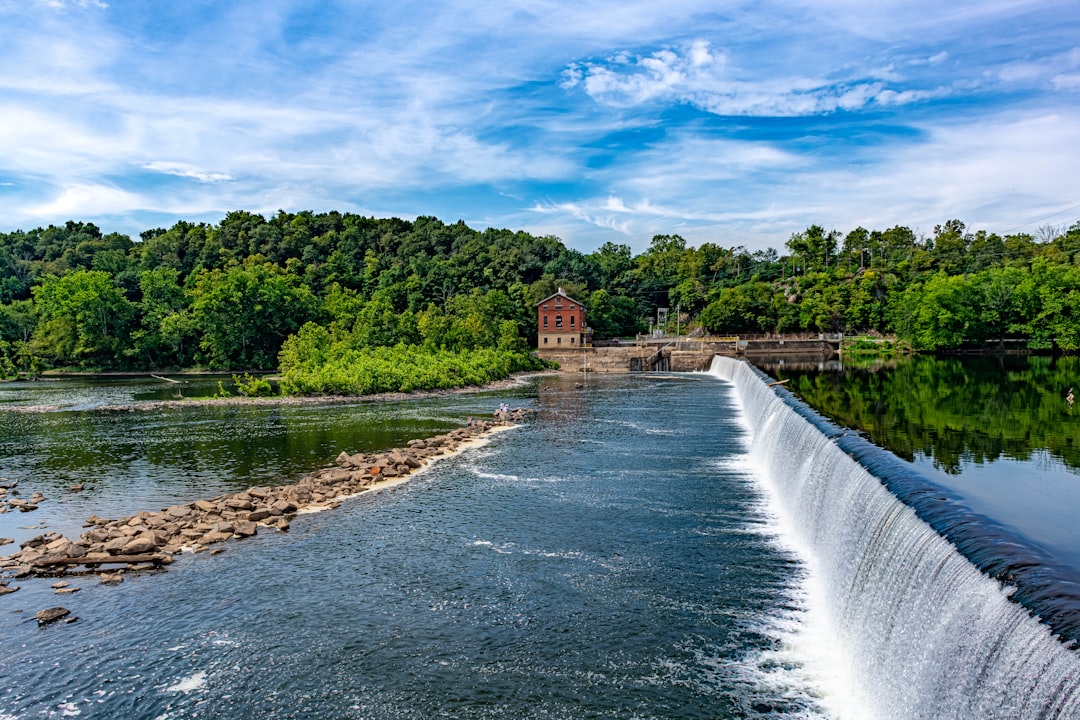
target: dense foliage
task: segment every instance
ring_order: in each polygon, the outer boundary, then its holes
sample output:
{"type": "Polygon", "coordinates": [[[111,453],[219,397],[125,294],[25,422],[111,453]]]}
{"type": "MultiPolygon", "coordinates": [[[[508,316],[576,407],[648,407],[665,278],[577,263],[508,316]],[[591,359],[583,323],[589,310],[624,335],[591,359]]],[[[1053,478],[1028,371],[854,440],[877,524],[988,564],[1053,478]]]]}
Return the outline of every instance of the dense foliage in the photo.
{"type": "Polygon", "coordinates": [[[178,222],[172,228],[148,230],[137,240],[80,222],[0,235],[0,376],[55,367],[107,369],[212,368],[273,369],[284,341],[310,321],[326,328],[332,340],[359,351],[401,345],[457,353],[495,347],[511,329],[525,345],[535,345],[534,304],[561,287],[588,307],[588,321],[597,337],[627,335],[648,329],[658,307],[671,307],[669,330],[698,326],[717,334],[809,331],[894,333],[917,350],[935,351],[1013,341],[1035,348],[1076,351],[1080,341],[1080,223],[1064,228],[1040,227],[1039,236],[970,232],[962,222],[950,219],[925,238],[902,226],[881,231],[858,228],[844,235],[815,225],[789,238],[785,254],[705,243],[691,248],[679,235],[659,235],[636,257],[626,245],[608,243],[588,255],[567,247],[558,239],[499,229],[476,231],[461,222],[448,225],[433,217],[379,219],[343,213],[280,212],[269,219],[237,210],[217,224],[178,222]]]}

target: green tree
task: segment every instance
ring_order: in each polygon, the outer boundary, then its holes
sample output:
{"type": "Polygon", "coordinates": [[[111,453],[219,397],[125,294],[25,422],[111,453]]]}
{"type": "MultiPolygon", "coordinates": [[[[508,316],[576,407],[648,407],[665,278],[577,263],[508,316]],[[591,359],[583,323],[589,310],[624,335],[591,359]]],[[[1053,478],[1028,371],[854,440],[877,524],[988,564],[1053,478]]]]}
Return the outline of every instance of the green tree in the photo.
{"type": "Polygon", "coordinates": [[[172,267],[162,267],[142,272],[139,280],[142,299],[138,305],[140,313],[140,327],[131,333],[132,346],[127,350],[128,355],[138,359],[142,365],[152,367],[183,366],[191,363],[195,332],[194,324],[190,319],[188,295],[179,283],[180,272],[172,267]]]}
{"type": "Polygon", "coordinates": [[[244,368],[267,369],[274,367],[278,353],[285,338],[315,315],[317,302],[310,290],[295,276],[257,258],[249,258],[242,264],[233,264],[225,268],[200,272],[195,281],[191,311],[194,324],[203,331],[200,345],[212,367],[240,369],[244,368]]]}
{"type": "Polygon", "coordinates": [[[47,275],[32,291],[40,321],[34,332],[35,352],[59,363],[108,366],[115,365],[128,341],[128,332],[136,310],[105,271],[79,269],[62,277],[47,275]]]}

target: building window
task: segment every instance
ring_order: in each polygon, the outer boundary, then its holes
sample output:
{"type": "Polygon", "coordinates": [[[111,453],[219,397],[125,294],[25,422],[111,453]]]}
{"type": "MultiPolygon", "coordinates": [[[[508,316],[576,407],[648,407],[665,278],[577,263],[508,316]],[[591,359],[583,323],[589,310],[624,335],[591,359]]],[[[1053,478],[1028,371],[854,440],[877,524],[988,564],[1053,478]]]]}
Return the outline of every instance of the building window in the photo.
{"type": "Polygon", "coordinates": [[[570,344],[575,344],[575,339],[576,338],[572,337],[570,339],[570,344]]]}
{"type": "Polygon", "coordinates": [[[558,337],[557,340],[557,344],[561,344],[561,337],[558,337]]]}
{"type": "Polygon", "coordinates": [[[546,310],[548,310],[548,305],[544,304],[546,305],[543,305],[543,309],[546,310]]]}
{"type": "Polygon", "coordinates": [[[574,309],[575,311],[575,307],[572,303],[569,307],[569,310],[573,311],[574,309]]]}
{"type": "Polygon", "coordinates": [[[543,328],[546,329],[548,328],[548,316],[544,314],[543,319],[543,328]]]}
{"type": "Polygon", "coordinates": [[[563,320],[561,315],[557,315],[555,318],[555,327],[558,328],[562,328],[563,326],[563,320]]]}
{"type": "Polygon", "coordinates": [[[548,339],[549,338],[545,337],[543,339],[544,344],[546,344],[548,343],[548,339]]]}
{"type": "Polygon", "coordinates": [[[570,328],[574,328],[575,326],[575,317],[576,316],[572,315],[569,318],[569,324],[570,328]]]}

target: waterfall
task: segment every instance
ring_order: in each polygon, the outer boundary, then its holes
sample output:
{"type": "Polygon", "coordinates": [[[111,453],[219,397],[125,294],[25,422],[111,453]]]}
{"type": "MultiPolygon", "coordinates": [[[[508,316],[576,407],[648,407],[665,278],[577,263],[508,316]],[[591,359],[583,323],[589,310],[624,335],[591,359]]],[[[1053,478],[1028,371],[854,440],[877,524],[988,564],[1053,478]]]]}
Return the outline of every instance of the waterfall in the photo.
{"type": "Polygon", "coordinates": [[[766,376],[742,361],[717,356],[709,373],[733,384],[750,432],[750,453],[780,519],[817,578],[825,620],[849,665],[847,673],[878,718],[891,720],[1002,719],[1080,719],[1080,654],[1075,650],[1078,626],[1076,578],[1042,559],[989,520],[973,514],[947,492],[931,484],[899,460],[848,430],[833,425],[782,389],[767,386],[766,376]]]}

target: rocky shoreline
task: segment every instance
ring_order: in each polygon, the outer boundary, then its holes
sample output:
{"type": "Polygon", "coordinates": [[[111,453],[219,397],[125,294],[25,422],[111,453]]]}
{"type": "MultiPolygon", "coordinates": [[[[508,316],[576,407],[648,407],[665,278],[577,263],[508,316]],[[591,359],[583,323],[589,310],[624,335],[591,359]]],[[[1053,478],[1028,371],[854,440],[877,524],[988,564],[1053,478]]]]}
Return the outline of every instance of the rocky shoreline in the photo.
{"type": "MultiPolygon", "coordinates": [[[[181,552],[219,551],[222,542],[256,536],[261,529],[286,532],[297,514],[336,508],[344,499],[398,484],[439,458],[448,457],[491,434],[514,426],[535,411],[521,408],[512,410],[497,410],[492,420],[469,421],[468,426],[429,438],[410,440],[406,446],[379,453],[340,454],[332,466],[313,471],[294,484],[269,487],[259,486],[244,491],[110,520],[92,514],[83,525],[88,529],[75,541],[51,531],[22,542],[18,551],[0,558],[0,596],[17,591],[11,579],[98,574],[103,584],[121,583],[124,573],[163,569],[181,552]]],[[[67,594],[78,591],[63,580],[52,585],[57,594],[67,594]]]]}

